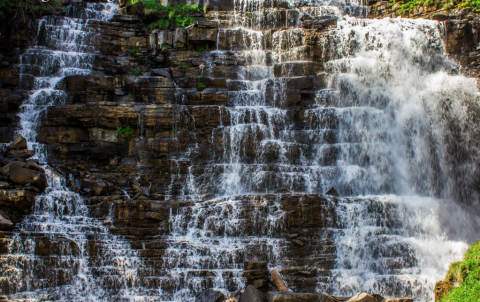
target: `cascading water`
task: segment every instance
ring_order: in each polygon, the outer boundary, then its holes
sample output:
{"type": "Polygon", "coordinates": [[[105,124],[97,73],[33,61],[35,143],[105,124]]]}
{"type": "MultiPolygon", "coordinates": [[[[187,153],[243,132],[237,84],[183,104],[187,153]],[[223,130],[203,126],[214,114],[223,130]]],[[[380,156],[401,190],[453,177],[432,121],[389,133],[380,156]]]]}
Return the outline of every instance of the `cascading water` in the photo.
{"type": "Polygon", "coordinates": [[[67,189],[65,178],[55,172],[48,166],[42,145],[36,143],[37,128],[39,117],[48,106],[63,104],[66,98],[65,92],[61,90],[61,84],[65,77],[73,75],[88,75],[91,71],[95,56],[93,44],[97,31],[89,25],[92,20],[109,20],[118,6],[111,2],[104,4],[88,3],[85,8],[68,6],[67,17],[45,17],[40,20],[36,45],[30,48],[21,57],[19,67],[22,77],[34,76],[34,90],[21,107],[21,133],[28,141],[29,147],[33,147],[36,152],[35,156],[47,173],[48,184],[45,193],[37,197],[32,214],[25,217],[9,245],[9,254],[3,256],[5,260],[2,264],[2,275],[9,283],[7,287],[12,298],[19,299],[30,298],[35,300],[82,301],[133,301],[136,294],[138,260],[136,254],[122,238],[109,234],[108,228],[99,221],[89,217],[88,208],[81,196],[67,189]]]}
{"type": "MultiPolygon", "coordinates": [[[[230,37],[225,49],[219,48],[213,55],[220,58],[237,49],[245,64],[236,77],[227,80],[228,106],[221,111],[231,123],[214,130],[211,139],[226,142],[222,153],[215,150],[216,163],[207,167],[208,172],[189,180],[189,184],[199,194],[213,193],[218,196],[284,191],[322,194],[333,186],[343,195],[365,197],[357,198],[340,198],[336,204],[337,223],[333,230],[337,253],[336,265],[327,281],[318,279],[317,289],[340,295],[350,295],[362,290],[384,294],[428,299],[432,297],[434,283],[443,277],[450,263],[459,259],[472,235],[469,231],[452,236],[462,225],[448,222],[447,213],[454,213],[466,221],[476,220],[452,201],[468,197],[473,205],[477,202],[474,181],[478,169],[465,167],[452,153],[460,147],[472,164],[478,152],[474,144],[467,143],[478,137],[475,115],[478,110],[478,93],[475,80],[460,75],[458,65],[447,57],[441,37],[442,25],[432,21],[395,19],[364,20],[344,15],[343,11],[363,15],[365,10],[332,2],[314,3],[287,11],[284,22],[269,10],[268,2],[260,1],[238,1],[230,25],[218,34],[230,37]],[[294,28],[306,14],[316,16],[337,16],[337,27],[324,36],[323,67],[318,68],[316,77],[328,79],[328,88],[316,90],[315,102],[306,109],[300,121],[292,116],[288,84],[302,74],[295,74],[294,66],[314,61],[306,54],[304,29],[294,28]],[[283,28],[273,32],[263,28],[283,28]],[[238,32],[242,38],[240,42],[234,38],[238,32]],[[454,133],[459,129],[463,134],[454,133]]],[[[242,232],[229,232],[224,224],[239,219],[235,211],[237,197],[222,197],[220,202],[206,202],[174,214],[172,239],[174,243],[167,253],[186,254],[185,262],[169,262],[186,281],[189,270],[210,269],[214,282],[202,284],[199,280],[185,283],[177,282],[179,296],[175,300],[187,300],[198,288],[213,287],[232,292],[243,284],[227,284],[240,279],[222,273],[227,268],[234,271],[242,265],[238,257],[247,251],[242,232]],[[218,213],[211,218],[217,223],[208,222],[212,212],[218,213]]],[[[278,246],[265,256],[271,267],[280,267],[285,248],[278,248],[279,241],[271,234],[256,234],[264,241],[263,246],[278,246]]],[[[291,2],[290,9],[299,3],[291,2]]]]}

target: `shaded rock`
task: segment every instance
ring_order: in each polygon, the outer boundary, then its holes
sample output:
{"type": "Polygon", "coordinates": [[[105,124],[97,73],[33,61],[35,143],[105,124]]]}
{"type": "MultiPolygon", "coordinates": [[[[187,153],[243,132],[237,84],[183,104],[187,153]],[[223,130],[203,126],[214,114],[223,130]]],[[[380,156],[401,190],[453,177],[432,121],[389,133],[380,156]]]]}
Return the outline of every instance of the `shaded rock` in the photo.
{"type": "Polygon", "coordinates": [[[339,193],[337,192],[335,188],[331,187],[333,188],[331,188],[323,195],[328,195],[332,196],[339,197],[339,193]]]}
{"type": "Polygon", "coordinates": [[[96,195],[103,195],[107,193],[107,186],[103,180],[99,179],[93,179],[85,178],[81,180],[81,183],[82,189],[90,189],[93,194],[96,195]]]}
{"type": "Polygon", "coordinates": [[[25,185],[30,184],[36,187],[42,191],[46,188],[47,180],[45,174],[39,171],[34,170],[26,168],[19,168],[11,171],[9,176],[12,181],[16,183],[21,185],[25,185]]]}
{"type": "Polygon", "coordinates": [[[271,291],[266,294],[268,302],[317,302],[319,301],[317,295],[318,294],[310,293],[303,293],[281,292],[271,292],[271,291]]]}
{"type": "Polygon", "coordinates": [[[14,139],[14,140],[12,144],[7,148],[7,151],[14,150],[27,149],[27,141],[23,136],[19,135],[14,139]]]}
{"type": "Polygon", "coordinates": [[[244,262],[244,270],[243,275],[247,280],[247,285],[252,285],[256,288],[260,288],[266,290],[268,283],[268,272],[267,263],[264,261],[253,260],[249,260],[244,262]]]}
{"type": "Polygon", "coordinates": [[[0,190],[1,188],[5,188],[9,187],[9,186],[8,182],[2,181],[0,181],[0,190]]]}
{"type": "Polygon", "coordinates": [[[35,153],[35,152],[31,150],[24,149],[22,150],[12,150],[8,152],[8,157],[13,158],[26,159],[31,157],[36,154],[35,153]]]}
{"type": "Polygon", "coordinates": [[[171,77],[171,75],[168,69],[169,68],[159,68],[157,69],[152,69],[152,71],[154,74],[166,77],[171,77]]]}
{"type": "Polygon", "coordinates": [[[223,293],[219,291],[211,289],[207,289],[197,294],[195,298],[195,302],[222,302],[227,300],[227,299],[223,293]]]}
{"type": "Polygon", "coordinates": [[[240,298],[239,302],[262,302],[266,301],[264,295],[261,291],[257,289],[253,286],[252,285],[248,285],[245,290],[242,294],[240,298]]]}
{"type": "Polygon", "coordinates": [[[413,299],[411,298],[384,298],[384,299],[380,301],[383,302],[413,302],[413,299]]]}
{"type": "Polygon", "coordinates": [[[0,171],[5,177],[9,177],[11,171],[16,169],[18,168],[29,167],[27,166],[29,165],[24,162],[15,161],[9,163],[3,167],[2,168],[0,171]]]}
{"type": "Polygon", "coordinates": [[[345,301],[348,302],[377,302],[377,300],[372,296],[366,293],[359,293],[345,301]]]}
{"type": "Polygon", "coordinates": [[[6,214],[2,211],[0,211],[0,229],[10,228],[13,227],[13,223],[12,222],[6,214]]]}

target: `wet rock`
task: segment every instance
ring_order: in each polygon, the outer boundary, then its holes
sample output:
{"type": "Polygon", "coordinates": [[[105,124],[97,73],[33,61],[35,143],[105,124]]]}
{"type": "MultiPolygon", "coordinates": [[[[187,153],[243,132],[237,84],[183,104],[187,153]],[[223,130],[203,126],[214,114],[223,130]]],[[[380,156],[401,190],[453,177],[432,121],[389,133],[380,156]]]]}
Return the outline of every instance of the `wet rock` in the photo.
{"type": "Polygon", "coordinates": [[[222,302],[227,300],[227,298],[222,292],[215,290],[211,289],[207,289],[197,294],[195,298],[195,302],[222,302]]]}
{"type": "Polygon", "coordinates": [[[319,301],[317,295],[318,294],[310,293],[304,293],[282,292],[267,292],[266,297],[268,302],[317,302],[319,301]]]}
{"type": "Polygon", "coordinates": [[[27,149],[28,145],[27,144],[27,140],[22,136],[20,135],[16,137],[15,138],[11,145],[7,148],[7,152],[9,152],[11,150],[16,150],[27,149]]]}
{"type": "Polygon", "coordinates": [[[335,188],[331,187],[333,188],[330,188],[325,194],[325,195],[336,196],[334,197],[339,197],[339,193],[337,192],[335,188]]]}
{"type": "Polygon", "coordinates": [[[42,172],[26,168],[18,168],[10,171],[9,176],[12,181],[16,183],[21,185],[25,185],[30,184],[36,187],[41,191],[45,189],[47,182],[45,174],[42,172]]]}
{"type": "Polygon", "coordinates": [[[383,302],[413,302],[413,299],[411,298],[384,298],[384,299],[380,301],[383,302]]]}
{"type": "Polygon", "coordinates": [[[249,260],[244,262],[244,270],[243,275],[247,280],[247,285],[253,285],[254,288],[265,290],[268,284],[268,271],[267,264],[265,261],[249,260]]]}
{"type": "Polygon", "coordinates": [[[344,302],[377,302],[377,300],[372,296],[366,293],[359,293],[357,294],[349,299],[348,299],[344,302]]]}
{"type": "Polygon", "coordinates": [[[159,68],[157,69],[152,69],[152,72],[157,75],[167,77],[169,77],[170,79],[171,75],[168,69],[169,68],[159,68]]]}
{"type": "Polygon", "coordinates": [[[9,187],[9,183],[4,181],[0,181],[0,189],[9,187]]]}
{"type": "Polygon", "coordinates": [[[302,241],[298,239],[295,239],[291,241],[293,241],[293,242],[302,247],[306,244],[302,241]]]}
{"type": "Polygon", "coordinates": [[[265,298],[264,294],[253,286],[252,285],[248,285],[245,290],[242,294],[240,298],[239,302],[262,302],[266,301],[265,298]]]}

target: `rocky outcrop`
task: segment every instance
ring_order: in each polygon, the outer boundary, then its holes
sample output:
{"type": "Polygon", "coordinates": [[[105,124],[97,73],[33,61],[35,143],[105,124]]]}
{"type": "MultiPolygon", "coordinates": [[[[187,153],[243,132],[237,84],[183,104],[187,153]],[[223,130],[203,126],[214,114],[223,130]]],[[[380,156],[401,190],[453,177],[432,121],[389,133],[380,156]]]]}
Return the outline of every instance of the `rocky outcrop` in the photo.
{"type": "Polygon", "coordinates": [[[44,170],[34,161],[29,159],[35,152],[27,149],[27,140],[21,136],[17,136],[11,145],[7,147],[3,154],[0,154],[0,210],[0,228],[5,229],[11,229],[14,223],[21,221],[22,217],[31,211],[35,197],[44,191],[47,181],[44,170]]]}

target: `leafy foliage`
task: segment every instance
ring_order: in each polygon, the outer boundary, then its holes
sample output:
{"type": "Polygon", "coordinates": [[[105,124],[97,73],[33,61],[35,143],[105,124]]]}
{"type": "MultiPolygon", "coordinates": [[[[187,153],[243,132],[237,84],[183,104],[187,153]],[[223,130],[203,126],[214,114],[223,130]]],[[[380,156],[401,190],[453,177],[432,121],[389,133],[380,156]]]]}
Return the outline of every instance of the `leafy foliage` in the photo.
{"type": "Polygon", "coordinates": [[[202,83],[199,83],[198,88],[197,86],[197,91],[202,91],[206,89],[206,85],[202,83]]]}
{"type": "Polygon", "coordinates": [[[134,50],[130,50],[129,53],[132,55],[134,55],[138,53],[140,51],[137,49],[132,49],[134,50]]]}
{"type": "Polygon", "coordinates": [[[448,292],[441,302],[463,302],[480,301],[480,241],[478,241],[469,248],[466,253],[463,261],[454,263],[450,267],[446,277],[446,280],[457,282],[460,286],[448,292]]]}
{"type": "Polygon", "coordinates": [[[117,137],[121,134],[123,134],[125,138],[128,138],[132,136],[134,132],[134,128],[133,130],[130,126],[125,127],[117,126],[116,129],[117,129],[115,135],[117,137]]]}
{"type": "Polygon", "coordinates": [[[60,0],[51,0],[47,2],[43,2],[42,0],[0,0],[0,20],[4,20],[5,18],[10,17],[16,21],[26,21],[26,15],[37,15],[56,14],[60,13],[65,12],[65,8],[61,4],[60,0]]]}

